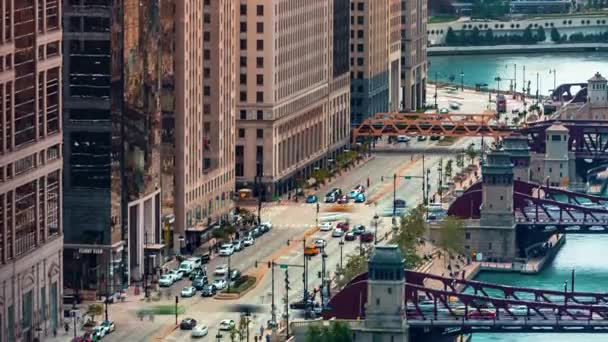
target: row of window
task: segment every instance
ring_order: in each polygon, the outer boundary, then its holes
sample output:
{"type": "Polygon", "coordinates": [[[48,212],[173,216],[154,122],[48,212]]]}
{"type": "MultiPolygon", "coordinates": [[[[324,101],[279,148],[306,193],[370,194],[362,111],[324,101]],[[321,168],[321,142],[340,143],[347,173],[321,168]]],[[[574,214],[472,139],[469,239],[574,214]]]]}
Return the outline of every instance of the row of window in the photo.
{"type": "MultiPolygon", "coordinates": [[[[264,83],[264,76],[261,74],[257,74],[256,77],[256,85],[263,85],[264,83]]],[[[247,84],[247,74],[240,74],[240,84],[245,85],[247,84]]]]}
{"type": "MultiPolygon", "coordinates": [[[[245,110],[240,110],[239,120],[247,120],[247,111],[245,110]]],[[[263,111],[259,110],[257,111],[256,112],[256,120],[264,120],[264,115],[263,111]]]]}
{"type": "MultiPolygon", "coordinates": [[[[263,16],[264,14],[264,6],[262,5],[256,5],[256,15],[259,16],[263,16]]],[[[247,5],[245,4],[241,4],[240,7],[240,15],[247,15],[247,5]]]]}
{"type": "MultiPolygon", "coordinates": [[[[262,129],[256,129],[256,138],[259,139],[263,139],[264,135],[264,130],[262,129]]],[[[238,130],[238,138],[245,138],[246,136],[246,130],[242,128],[241,128],[239,129],[238,130]]]]}
{"type": "MultiPolygon", "coordinates": [[[[256,57],[256,68],[263,68],[264,66],[264,58],[262,57],[256,57]]],[[[241,56],[240,59],[240,67],[247,67],[247,57],[245,56],[241,56]]]]}
{"type": "MultiPolygon", "coordinates": [[[[256,50],[259,51],[263,51],[264,49],[264,42],[262,39],[258,39],[257,41],[256,39],[256,50]]],[[[247,48],[247,40],[245,39],[240,39],[240,49],[242,50],[246,50],[247,48]]]]}

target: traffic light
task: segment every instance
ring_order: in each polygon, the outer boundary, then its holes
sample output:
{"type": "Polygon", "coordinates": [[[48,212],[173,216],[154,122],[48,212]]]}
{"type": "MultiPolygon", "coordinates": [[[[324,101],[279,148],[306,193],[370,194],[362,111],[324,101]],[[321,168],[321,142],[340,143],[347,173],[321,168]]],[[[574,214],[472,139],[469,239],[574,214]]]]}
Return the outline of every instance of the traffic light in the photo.
{"type": "Polygon", "coordinates": [[[258,266],[258,262],[256,259],[254,266],[256,269],[258,266]]]}
{"type": "Polygon", "coordinates": [[[384,178],[385,177],[381,176],[381,182],[384,182],[384,178]]]}
{"type": "Polygon", "coordinates": [[[271,261],[268,261],[268,268],[271,268],[271,261]]]}
{"type": "Polygon", "coordinates": [[[321,272],[319,270],[318,274],[318,278],[321,278],[322,276],[321,272]]]}
{"type": "Polygon", "coordinates": [[[290,244],[290,240],[287,240],[287,246],[291,245],[290,244]]]}

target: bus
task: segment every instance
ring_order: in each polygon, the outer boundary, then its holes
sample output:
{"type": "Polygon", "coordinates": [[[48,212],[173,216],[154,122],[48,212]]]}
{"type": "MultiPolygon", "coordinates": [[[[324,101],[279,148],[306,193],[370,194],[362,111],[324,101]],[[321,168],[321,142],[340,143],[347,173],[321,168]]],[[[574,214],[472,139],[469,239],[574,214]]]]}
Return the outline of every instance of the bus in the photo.
{"type": "Polygon", "coordinates": [[[505,113],[507,105],[505,96],[501,94],[498,94],[496,97],[496,109],[498,113],[505,113]]]}

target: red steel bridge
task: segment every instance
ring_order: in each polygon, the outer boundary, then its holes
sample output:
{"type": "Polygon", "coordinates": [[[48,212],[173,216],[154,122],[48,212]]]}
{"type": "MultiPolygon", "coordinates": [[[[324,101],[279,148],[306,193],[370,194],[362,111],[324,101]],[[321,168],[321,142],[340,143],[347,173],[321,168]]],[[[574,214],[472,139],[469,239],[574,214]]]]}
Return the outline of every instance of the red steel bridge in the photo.
{"type": "MultiPolygon", "coordinates": [[[[406,282],[403,314],[413,336],[431,333],[439,333],[443,335],[457,335],[475,332],[569,332],[608,333],[608,293],[562,291],[516,287],[445,277],[406,270],[405,275],[406,282]],[[439,289],[424,285],[430,280],[444,287],[439,289]],[[462,293],[459,289],[466,289],[462,293]]],[[[323,315],[325,319],[364,319],[367,299],[367,273],[363,273],[350,282],[328,302],[328,306],[323,315]]]]}
{"type": "Polygon", "coordinates": [[[608,160],[608,122],[597,120],[550,120],[527,123],[521,127],[517,127],[496,122],[496,116],[492,111],[480,114],[452,113],[445,114],[407,113],[378,113],[371,117],[366,119],[357,127],[353,129],[352,134],[353,142],[374,137],[408,135],[423,135],[430,136],[435,135],[461,137],[469,136],[473,137],[486,136],[498,139],[516,132],[528,136],[531,150],[538,153],[544,153],[546,146],[546,129],[552,125],[559,124],[569,128],[569,150],[574,151],[577,158],[600,160],[608,160]]]}
{"type": "MultiPolygon", "coordinates": [[[[561,232],[591,233],[608,233],[608,198],[579,193],[561,189],[515,180],[513,198],[515,220],[518,226],[523,226],[538,232],[552,232],[557,230],[561,232]]],[[[482,182],[477,182],[469,188],[451,204],[448,210],[448,214],[466,219],[480,219],[480,207],[482,203],[482,182]]]]}

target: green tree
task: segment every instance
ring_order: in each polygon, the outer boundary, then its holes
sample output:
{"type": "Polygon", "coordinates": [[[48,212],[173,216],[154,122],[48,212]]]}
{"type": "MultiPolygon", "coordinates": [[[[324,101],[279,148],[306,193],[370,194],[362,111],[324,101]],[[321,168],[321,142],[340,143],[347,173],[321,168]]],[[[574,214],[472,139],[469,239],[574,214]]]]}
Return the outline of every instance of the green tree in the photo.
{"type": "Polygon", "coordinates": [[[480,36],[480,32],[477,26],[475,26],[472,30],[469,39],[469,43],[472,45],[480,45],[481,41],[480,36]]]}
{"type": "Polygon", "coordinates": [[[541,26],[538,27],[536,35],[536,40],[539,42],[544,42],[546,39],[546,34],[544,28],[541,26]]]}
{"type": "Polygon", "coordinates": [[[456,158],[456,164],[459,168],[463,168],[464,166],[464,155],[463,153],[459,153],[456,158]]]}
{"type": "Polygon", "coordinates": [[[554,27],[553,26],[550,32],[551,41],[552,41],[555,43],[560,43],[561,39],[561,37],[559,31],[554,27]]]}
{"type": "Polygon", "coordinates": [[[464,250],[464,222],[460,218],[449,216],[441,222],[440,228],[441,230],[441,237],[439,243],[440,247],[446,251],[447,251],[450,256],[453,254],[461,254],[464,250]]]}
{"type": "Polygon", "coordinates": [[[534,38],[530,26],[529,26],[524,29],[524,30],[522,38],[523,43],[529,43],[527,44],[534,42],[534,38]]]}
{"type": "Polygon", "coordinates": [[[103,314],[103,307],[102,305],[97,303],[92,303],[94,304],[90,304],[88,307],[87,313],[92,317],[92,321],[95,321],[95,317],[103,314]]]}
{"type": "Polygon", "coordinates": [[[310,324],[307,329],[305,338],[305,342],[322,342],[324,337],[323,331],[318,324],[310,324]]]}
{"type": "Polygon", "coordinates": [[[470,144],[467,148],[466,152],[465,152],[470,161],[470,165],[473,165],[476,157],[477,156],[477,152],[474,147],[474,144],[470,144]]]}
{"type": "Polygon", "coordinates": [[[308,328],[306,333],[305,342],[352,342],[352,333],[350,328],[347,323],[336,321],[338,322],[331,322],[329,327],[327,326],[320,327],[319,325],[315,324],[311,324],[308,328]]]}
{"type": "Polygon", "coordinates": [[[486,32],[484,38],[484,42],[489,45],[494,45],[495,43],[495,41],[493,31],[490,27],[486,32]]]}
{"type": "Polygon", "coordinates": [[[458,37],[457,36],[454,31],[451,27],[448,27],[446,34],[446,36],[445,41],[447,45],[458,45],[459,43],[458,37]]]}
{"type": "Polygon", "coordinates": [[[405,216],[401,218],[399,227],[396,236],[393,238],[395,243],[399,246],[405,260],[405,267],[408,269],[413,269],[419,265],[421,261],[421,259],[416,252],[418,241],[423,235],[426,229],[425,214],[425,208],[421,205],[412,210],[405,216]]]}
{"type": "Polygon", "coordinates": [[[363,253],[359,254],[352,254],[347,256],[345,265],[341,271],[341,275],[337,283],[339,287],[343,287],[350,281],[358,275],[367,271],[368,265],[367,251],[363,249],[363,253]]]}
{"type": "Polygon", "coordinates": [[[446,182],[452,177],[453,167],[452,168],[453,160],[451,159],[449,159],[446,164],[446,166],[444,172],[444,178],[446,181],[446,182]]]}

